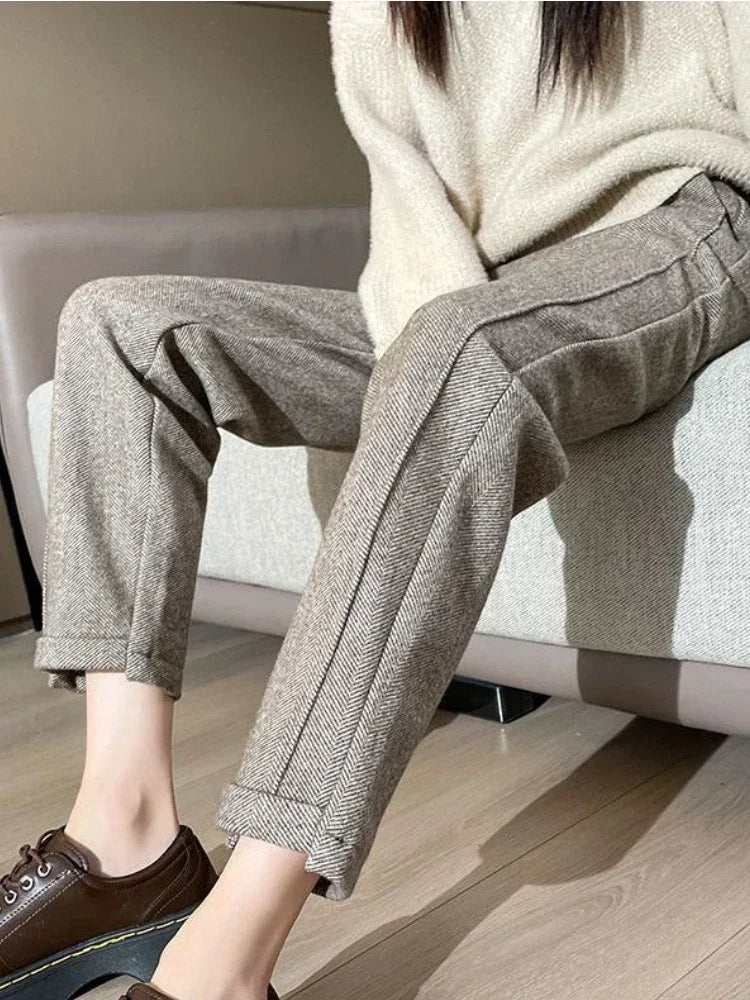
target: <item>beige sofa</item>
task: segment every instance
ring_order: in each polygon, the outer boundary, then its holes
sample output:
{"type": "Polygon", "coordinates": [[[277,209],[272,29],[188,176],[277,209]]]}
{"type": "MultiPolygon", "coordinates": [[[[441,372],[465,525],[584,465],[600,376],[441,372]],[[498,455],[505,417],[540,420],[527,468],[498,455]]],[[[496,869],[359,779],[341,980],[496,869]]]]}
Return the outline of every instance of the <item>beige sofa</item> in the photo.
{"type": "MultiPolygon", "coordinates": [[[[571,450],[571,476],[561,489],[514,520],[501,569],[458,673],[467,678],[606,705],[636,713],[730,733],[750,734],[750,382],[750,343],[714,361],[664,410],[571,450]]],[[[145,273],[211,274],[353,289],[367,254],[367,209],[355,208],[226,210],[114,215],[91,213],[0,216],[0,410],[2,441],[28,547],[38,570],[42,560],[47,441],[57,317],[68,294],[86,280],[107,275],[145,273]]],[[[225,436],[212,482],[194,612],[201,619],[283,635],[310,567],[325,515],[343,474],[348,456],[329,455],[323,466],[315,463],[316,495],[326,501],[315,511],[309,498],[307,456],[305,449],[265,449],[225,436]]]]}

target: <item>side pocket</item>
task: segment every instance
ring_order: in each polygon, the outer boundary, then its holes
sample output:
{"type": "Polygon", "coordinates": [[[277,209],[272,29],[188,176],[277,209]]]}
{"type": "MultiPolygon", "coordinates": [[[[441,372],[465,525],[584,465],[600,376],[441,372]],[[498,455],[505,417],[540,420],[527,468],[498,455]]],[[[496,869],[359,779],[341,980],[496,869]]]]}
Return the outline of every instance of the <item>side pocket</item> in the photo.
{"type": "Polygon", "coordinates": [[[723,206],[730,227],[736,240],[741,240],[744,233],[746,239],[750,228],[750,197],[733,184],[720,179],[714,179],[712,182],[715,194],[723,206]]]}

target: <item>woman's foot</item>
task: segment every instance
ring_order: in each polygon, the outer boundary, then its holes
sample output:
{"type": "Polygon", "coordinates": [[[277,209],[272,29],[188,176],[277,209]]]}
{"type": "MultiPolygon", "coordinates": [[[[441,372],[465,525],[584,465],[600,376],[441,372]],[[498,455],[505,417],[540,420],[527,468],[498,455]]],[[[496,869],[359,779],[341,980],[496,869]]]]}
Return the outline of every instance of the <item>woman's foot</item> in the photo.
{"type": "Polygon", "coordinates": [[[165,945],[213,886],[217,876],[199,841],[187,827],[180,827],[174,840],[156,860],[141,869],[115,878],[94,873],[89,855],[60,828],[43,834],[34,847],[25,844],[12,871],[0,879],[0,920],[3,926],[0,947],[0,996],[28,1000],[67,1000],[92,981],[124,974],[147,980],[152,974],[165,945]]]}
{"type": "Polygon", "coordinates": [[[271,975],[281,949],[294,922],[318,878],[304,868],[307,855],[271,844],[246,838],[240,838],[221,876],[209,895],[165,949],[149,986],[174,1000],[264,1000],[273,994],[269,986],[271,975]]]}
{"type": "MultiPolygon", "coordinates": [[[[121,1000],[175,1000],[175,998],[166,995],[157,990],[150,984],[135,984],[121,1000]]],[[[267,1000],[279,1000],[278,996],[272,987],[268,988],[267,1000]]]]}

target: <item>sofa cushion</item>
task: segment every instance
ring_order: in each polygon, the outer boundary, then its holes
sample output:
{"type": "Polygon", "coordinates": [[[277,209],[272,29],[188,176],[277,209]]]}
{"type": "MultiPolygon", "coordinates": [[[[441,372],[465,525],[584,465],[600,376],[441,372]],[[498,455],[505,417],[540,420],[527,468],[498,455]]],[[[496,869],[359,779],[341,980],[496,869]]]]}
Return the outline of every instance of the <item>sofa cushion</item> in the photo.
{"type": "MultiPolygon", "coordinates": [[[[750,666],[750,394],[750,342],[727,353],[702,370],[672,403],[635,423],[569,449],[571,476],[555,493],[513,519],[501,567],[477,626],[478,632],[577,647],[750,666]]],[[[324,453],[324,461],[309,465],[317,480],[312,494],[324,501],[315,511],[309,497],[307,451],[301,448],[264,449],[221,432],[222,446],[211,482],[200,564],[201,575],[300,592],[306,582],[325,518],[348,465],[348,455],[324,453]]],[[[40,483],[45,491],[51,382],[32,392],[28,404],[34,458],[40,483]]]]}

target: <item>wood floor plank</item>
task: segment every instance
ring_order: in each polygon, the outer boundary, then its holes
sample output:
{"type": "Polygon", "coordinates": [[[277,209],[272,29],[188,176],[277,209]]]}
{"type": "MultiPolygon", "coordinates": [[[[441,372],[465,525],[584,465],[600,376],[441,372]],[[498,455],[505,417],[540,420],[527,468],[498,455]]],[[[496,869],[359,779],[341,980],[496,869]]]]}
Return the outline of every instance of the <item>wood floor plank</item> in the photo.
{"type": "MultiPolygon", "coordinates": [[[[610,922],[617,905],[602,903],[623,894],[622,936],[628,942],[631,894],[617,886],[633,886],[618,869],[641,842],[648,844],[656,827],[693,784],[695,769],[712,766],[727,746],[744,744],[603,709],[551,699],[542,709],[508,727],[441,713],[414,756],[388,810],[355,896],[343,904],[313,898],[286,947],[275,981],[284,994],[299,987],[303,1000],[338,997],[387,1000],[403,997],[526,997],[511,991],[512,976],[498,978],[497,955],[515,955],[516,984],[533,978],[521,958],[536,940],[538,966],[565,955],[571,911],[610,922]],[[558,873],[570,868],[570,877],[539,886],[521,881],[528,865],[558,873]],[[613,865],[606,867],[596,833],[599,822],[612,825],[613,865]],[[598,863],[605,884],[594,894],[576,866],[598,863]],[[385,976],[382,965],[411,966],[411,980],[385,976]],[[515,948],[504,944],[508,913],[513,913],[515,948]],[[489,977],[477,956],[483,946],[493,953],[489,977]],[[588,839],[582,855],[573,832],[582,829],[588,839]],[[373,981],[363,992],[358,977],[362,972],[373,981]],[[567,886],[571,896],[556,895],[567,886]]],[[[223,834],[212,826],[221,786],[233,777],[249,725],[280,642],[275,638],[198,624],[192,630],[184,694],[177,711],[175,750],[178,796],[183,819],[196,829],[219,867],[226,859],[223,834]]],[[[0,789],[2,823],[1,855],[65,818],[80,774],[83,698],[45,690],[43,679],[30,670],[33,635],[0,640],[0,692],[8,719],[0,729],[0,765],[11,777],[0,789]]],[[[110,984],[89,994],[90,1000],[117,1000],[123,984],[110,984]]],[[[573,952],[588,969],[592,959],[576,938],[573,952]]],[[[555,996],[589,1000],[589,993],[562,992],[555,977],[555,996]]],[[[537,975],[533,1000],[545,998],[545,980],[537,975]]],[[[731,921],[715,935],[721,944],[736,925],[731,921]]],[[[709,952],[697,945],[693,965],[709,952]]],[[[616,1000],[656,996],[622,993],[616,1000]]],[[[677,969],[667,986],[691,969],[677,969]]],[[[672,931],[662,927],[662,937],[672,940],[672,931]]],[[[665,873],[665,892],[673,889],[665,873]]]]}
{"type": "Polygon", "coordinates": [[[415,754],[387,812],[354,897],[342,904],[313,899],[286,946],[279,973],[280,986],[289,990],[316,974],[315,964],[328,970],[373,946],[395,928],[425,914],[645,782],[692,752],[708,752],[717,745],[717,737],[572,703],[557,702],[506,728],[457,716],[429,734],[415,754]]]}
{"type": "MultiPolygon", "coordinates": [[[[678,763],[407,926],[391,925],[391,937],[294,995],[299,1000],[356,996],[360,1000],[412,1000],[527,1000],[654,1000],[749,922],[750,868],[747,863],[747,823],[750,795],[745,779],[750,761],[750,741],[728,740],[678,763]]],[[[715,1000],[710,990],[702,1000],[715,1000]]]]}
{"type": "Polygon", "coordinates": [[[746,1000],[750,994],[750,925],[746,925],[659,997],[658,1000],[746,1000]]]}

